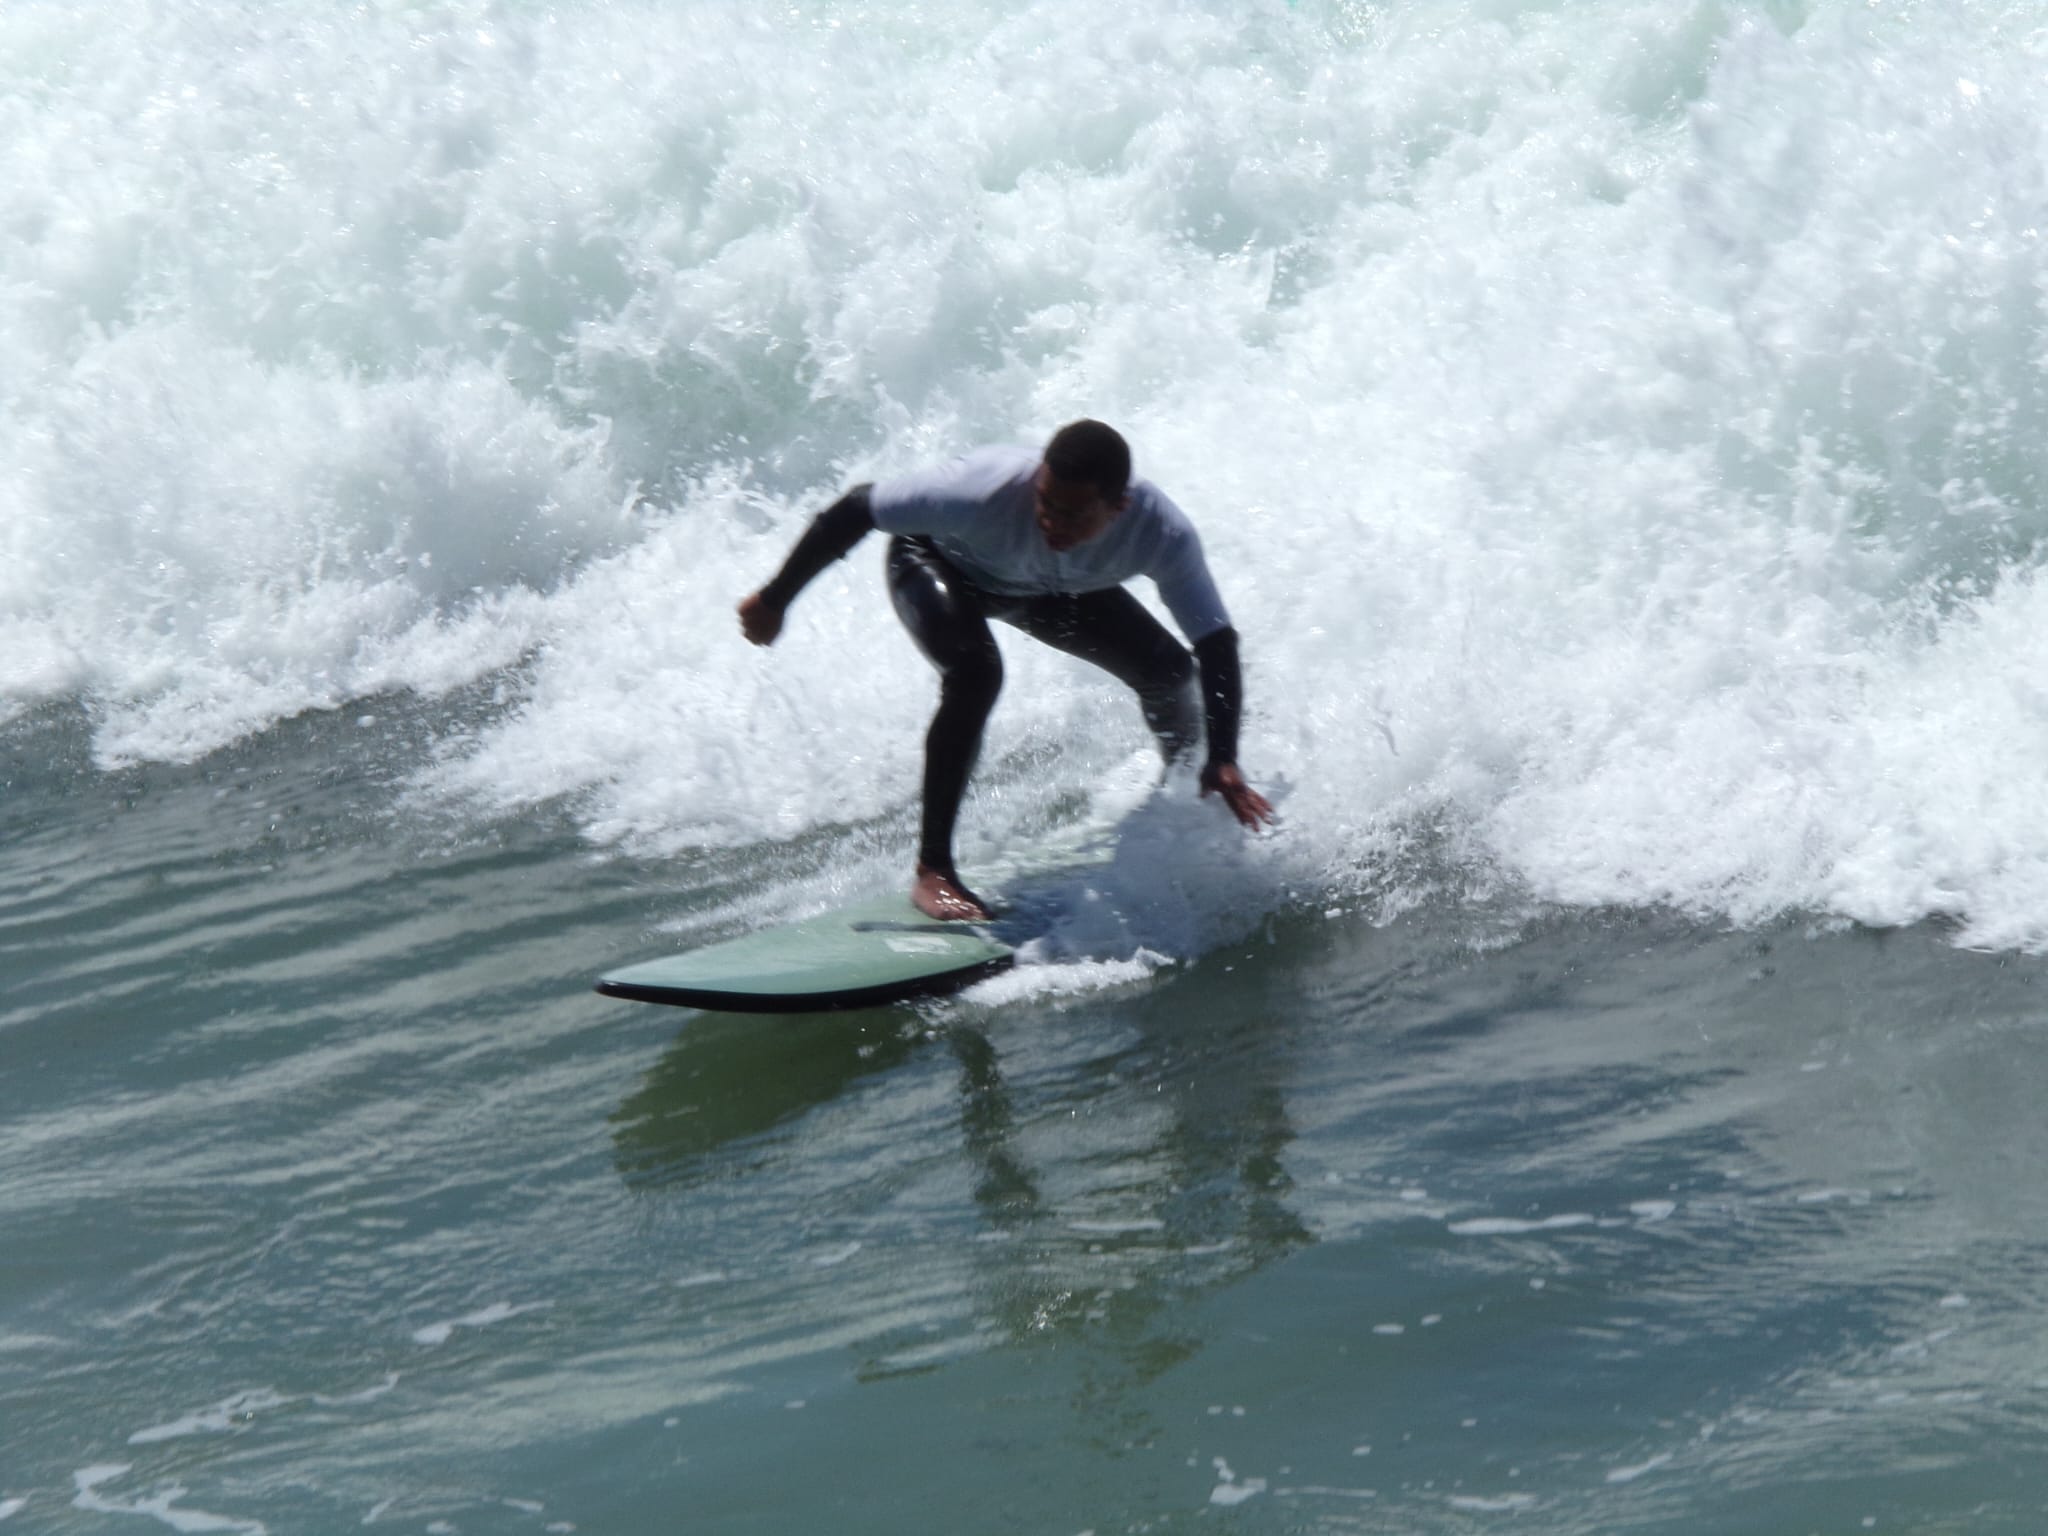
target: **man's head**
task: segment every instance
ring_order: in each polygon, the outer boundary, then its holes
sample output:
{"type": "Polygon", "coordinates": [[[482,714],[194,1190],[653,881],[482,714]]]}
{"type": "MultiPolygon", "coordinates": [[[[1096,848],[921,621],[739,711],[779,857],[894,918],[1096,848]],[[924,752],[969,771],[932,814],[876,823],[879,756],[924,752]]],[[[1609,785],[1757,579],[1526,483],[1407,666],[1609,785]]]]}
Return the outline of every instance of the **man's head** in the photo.
{"type": "Polygon", "coordinates": [[[1050,440],[1034,480],[1037,522],[1050,548],[1060,552],[1098,537],[1128,504],[1131,458],[1127,442],[1114,429],[1098,421],[1085,419],[1063,426],[1050,440]]]}

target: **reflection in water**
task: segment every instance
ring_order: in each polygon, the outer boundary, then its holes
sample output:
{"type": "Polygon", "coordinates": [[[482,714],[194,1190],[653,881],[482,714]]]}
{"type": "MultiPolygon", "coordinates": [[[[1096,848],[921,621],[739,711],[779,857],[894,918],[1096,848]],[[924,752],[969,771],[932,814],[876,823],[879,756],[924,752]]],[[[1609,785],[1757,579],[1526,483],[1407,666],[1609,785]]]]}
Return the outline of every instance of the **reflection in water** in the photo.
{"type": "Polygon", "coordinates": [[[623,1176],[635,1186],[688,1182],[701,1160],[723,1147],[761,1135],[833,1099],[858,1079],[889,1070],[907,1059],[924,1034],[920,1020],[901,1009],[764,1018],[710,1013],[693,1017],[631,1096],[612,1115],[616,1160],[623,1176]]]}
{"type": "Polygon", "coordinates": [[[1034,1173],[1011,1151],[1017,1119],[1001,1074],[996,1050],[983,1033],[964,1026],[949,1031],[949,1039],[961,1065],[961,1125],[964,1150],[976,1172],[973,1196],[993,1232],[1008,1233],[1027,1226],[1043,1209],[1034,1173]]]}
{"type": "MultiPolygon", "coordinates": [[[[1109,1351],[1125,1381],[1150,1379],[1196,1346],[1172,1320],[1190,1295],[1231,1282],[1312,1240],[1290,1203],[1287,1034],[1267,1020],[1255,991],[1230,1000],[1210,981],[1198,1016],[1180,1004],[1193,977],[1147,995],[1030,1018],[1033,1034],[1006,1042],[1004,1014],[978,1015],[971,1006],[759,1019],[696,1015],[612,1117],[615,1164],[630,1187],[692,1198],[733,1169],[734,1152],[772,1136],[785,1153],[856,1171],[843,1201],[892,1200],[897,1180],[918,1183],[909,1229],[885,1234],[866,1221],[868,1256],[887,1272],[841,1272],[812,1305],[860,1329],[850,1310],[871,1309],[875,1336],[857,1372],[865,1380],[937,1369],[951,1355],[908,1349],[884,1313],[913,1293],[930,1314],[969,1318],[979,1341],[1041,1344],[1083,1336],[1109,1351]],[[957,1131],[941,1145],[918,1109],[939,1049],[951,1053],[957,1131]],[[807,1134],[805,1117],[893,1073],[901,1080],[850,1109],[827,1137],[807,1134]],[[1091,1060],[1060,1054],[1061,1039],[1084,1053],[1107,1035],[1122,1048],[1091,1060]]],[[[780,1176],[757,1166],[741,1173],[743,1182],[780,1176]]]]}

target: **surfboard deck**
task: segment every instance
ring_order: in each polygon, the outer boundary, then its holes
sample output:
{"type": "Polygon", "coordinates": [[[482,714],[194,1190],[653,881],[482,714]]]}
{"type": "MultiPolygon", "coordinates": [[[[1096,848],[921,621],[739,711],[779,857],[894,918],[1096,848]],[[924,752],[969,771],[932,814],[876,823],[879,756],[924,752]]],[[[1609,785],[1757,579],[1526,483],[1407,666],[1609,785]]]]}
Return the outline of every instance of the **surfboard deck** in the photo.
{"type": "Polygon", "coordinates": [[[632,1000],[731,1012],[806,1012],[869,1007],[956,990],[1011,966],[1015,951],[991,935],[984,925],[936,921],[921,914],[901,895],[871,900],[608,973],[595,986],[601,995],[632,1000]]]}

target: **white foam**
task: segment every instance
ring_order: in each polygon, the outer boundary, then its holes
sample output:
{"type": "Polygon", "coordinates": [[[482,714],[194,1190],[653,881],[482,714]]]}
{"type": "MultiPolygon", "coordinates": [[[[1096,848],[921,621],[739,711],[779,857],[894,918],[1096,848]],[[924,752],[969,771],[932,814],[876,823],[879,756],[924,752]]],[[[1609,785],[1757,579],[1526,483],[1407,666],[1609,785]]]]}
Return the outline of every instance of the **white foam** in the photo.
{"type": "Polygon", "coordinates": [[[487,1327],[519,1315],[545,1309],[552,1304],[545,1302],[516,1305],[506,1302],[496,1302],[454,1319],[430,1324],[413,1331],[411,1336],[415,1342],[429,1346],[437,1346],[446,1342],[458,1329],[487,1327]]]}
{"type": "Polygon", "coordinates": [[[1639,1464],[1610,1470],[1605,1476],[1605,1481],[1610,1484],[1628,1484],[1670,1463],[1674,1453],[1660,1453],[1639,1464]]]}
{"type": "Polygon", "coordinates": [[[188,1490],[174,1483],[147,1497],[124,1503],[104,1497],[98,1490],[104,1484],[122,1476],[131,1469],[127,1464],[96,1464],[74,1472],[74,1508],[94,1512],[151,1517],[181,1533],[237,1532],[247,1536],[263,1536],[267,1528],[260,1522],[176,1507],[188,1490]]]}
{"type": "Polygon", "coordinates": [[[265,1388],[235,1394],[219,1403],[184,1416],[173,1421],[134,1432],[128,1438],[128,1444],[146,1444],[197,1434],[221,1433],[244,1426],[259,1412],[289,1403],[290,1399],[265,1388]]]}
{"type": "Polygon", "coordinates": [[[1141,946],[1130,957],[1055,961],[1042,958],[1044,950],[1029,944],[1019,952],[1019,962],[1011,968],[970,986],[959,995],[964,1002],[997,1009],[1022,1001],[1053,1002],[1085,998],[1116,989],[1143,984],[1172,962],[1169,958],[1141,946]]]}
{"type": "Polygon", "coordinates": [[[1240,1482],[1226,1482],[1217,1484],[1211,1491],[1208,1501],[1213,1505],[1228,1507],[1243,1503],[1265,1491],[1267,1485],[1264,1479],[1250,1478],[1240,1482]]]}
{"type": "Polygon", "coordinates": [[[967,1334],[933,1341],[883,1355],[875,1363],[880,1370],[887,1372],[903,1372],[920,1371],[983,1352],[990,1347],[990,1340],[984,1336],[967,1334]]]}
{"type": "Polygon", "coordinates": [[[27,1506],[27,1499],[20,1497],[0,1499],[0,1520],[5,1520],[18,1513],[27,1506]]]}
{"type": "Polygon", "coordinates": [[[1447,1230],[1455,1235],[1470,1236],[1519,1235],[1540,1232],[1572,1229],[1596,1224],[1598,1218],[1586,1213],[1566,1213],[1550,1217],[1534,1219],[1512,1218],[1475,1218],[1447,1224],[1447,1230]]]}
{"type": "MultiPolygon", "coordinates": [[[[1745,923],[1793,909],[1874,924],[1951,916],[1964,944],[2048,948],[2048,804],[2036,791],[2048,640],[2041,475],[2048,382],[2032,355],[2043,187],[2029,143],[2048,106],[2036,37],[1993,3],[1820,9],[1792,27],[1758,14],[1587,0],[1472,28],[1428,0],[1359,22],[1346,7],[1275,7],[1232,25],[1170,3],[873,8],[860,40],[712,0],[679,32],[653,0],[471,14],[460,6],[370,12],[345,32],[248,0],[191,8],[109,1],[0,10],[0,626],[0,718],[52,698],[87,697],[100,762],[193,758],[300,712],[499,675],[514,707],[481,730],[454,719],[432,788],[497,813],[567,796],[592,839],[654,851],[831,835],[843,873],[902,872],[931,680],[888,612],[871,546],[818,581],[772,653],[742,645],[730,609],[838,486],[989,439],[1031,439],[1085,409],[1126,425],[1141,464],[1195,515],[1243,636],[1251,705],[1242,754],[1255,780],[1290,779],[1289,826],[1238,873],[1170,842],[1146,851],[1259,916],[1295,888],[1304,911],[1394,910],[1424,887],[1503,883],[1564,904],[1668,904],[1745,923]],[[1045,36],[1067,43],[1057,93],[1038,64],[1045,36]],[[218,45],[261,22],[260,52],[218,45]]],[[[1117,769],[1145,740],[1128,700],[1069,660],[1019,642],[962,831],[968,863],[1036,846],[1053,826],[1124,824],[1117,769]]],[[[1197,905],[1149,949],[1187,960],[1227,914],[1197,905]]]]}
{"type": "Polygon", "coordinates": [[[400,1378],[400,1373],[394,1371],[387,1373],[381,1382],[353,1393],[337,1395],[313,1394],[312,1401],[322,1406],[354,1406],[381,1398],[394,1390],[400,1378]]]}

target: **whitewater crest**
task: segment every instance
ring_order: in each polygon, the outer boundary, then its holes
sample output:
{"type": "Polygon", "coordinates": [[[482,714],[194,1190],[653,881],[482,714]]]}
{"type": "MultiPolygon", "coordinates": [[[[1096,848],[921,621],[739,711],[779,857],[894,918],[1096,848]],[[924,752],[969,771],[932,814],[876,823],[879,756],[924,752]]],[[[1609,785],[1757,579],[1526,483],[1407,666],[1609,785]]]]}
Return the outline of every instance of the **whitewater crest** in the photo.
{"type": "MultiPolygon", "coordinates": [[[[488,816],[560,801],[596,842],[655,853],[837,840],[841,869],[893,873],[909,816],[931,681],[889,614],[871,546],[815,583],[772,653],[741,644],[730,611],[840,486],[989,441],[1034,441],[1073,414],[1112,418],[1199,528],[1245,642],[1248,771],[1289,785],[1290,842],[1263,857],[1259,900],[1388,909],[1462,883],[1571,905],[1662,904],[1747,924],[1794,911],[1883,925],[1941,917],[1970,945],[2048,946],[2048,812],[2035,788],[2048,732],[2041,258],[2048,44],[1994,4],[1874,11],[1763,4],[1713,7],[1298,4],[1224,19],[1169,6],[888,7],[784,14],[713,2],[684,30],[652,3],[526,8],[469,0],[372,10],[342,29],[243,0],[193,13],[116,0],[85,15],[21,6],[0,18],[0,466],[0,720],[82,707],[100,767],[199,759],[292,717],[399,691],[449,701],[441,750],[415,783],[488,816]]],[[[1018,642],[962,834],[983,860],[1015,857],[1053,832],[1109,833],[1132,814],[1116,782],[1143,729],[1113,685],[1018,642]]]]}

